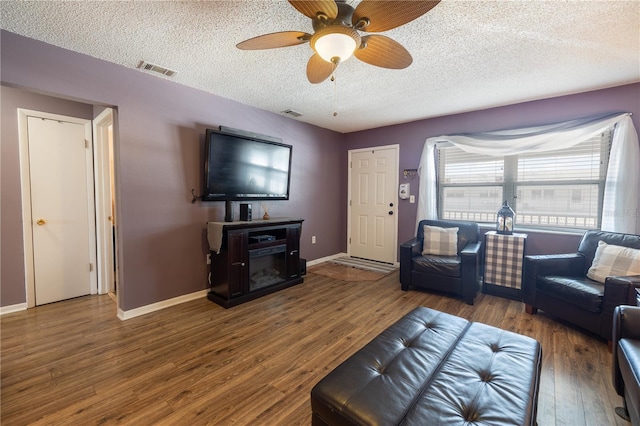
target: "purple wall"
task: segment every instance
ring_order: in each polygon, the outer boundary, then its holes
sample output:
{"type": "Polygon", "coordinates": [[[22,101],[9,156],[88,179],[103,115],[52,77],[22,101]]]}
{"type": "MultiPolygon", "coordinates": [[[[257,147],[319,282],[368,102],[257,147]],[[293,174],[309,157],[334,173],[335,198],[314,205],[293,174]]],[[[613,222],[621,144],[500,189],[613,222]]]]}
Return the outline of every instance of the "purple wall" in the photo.
{"type": "MultiPolygon", "coordinates": [[[[481,131],[546,123],[610,111],[633,111],[636,128],[640,129],[640,83],[581,94],[426,120],[343,135],[225,99],[146,74],[10,33],[1,31],[1,82],[21,89],[3,88],[2,116],[1,199],[2,234],[1,307],[25,302],[20,196],[16,107],[22,107],[49,112],[90,118],[106,104],[117,108],[116,163],[121,279],[120,306],[124,311],[207,288],[205,222],[224,218],[224,203],[191,203],[191,188],[201,189],[204,128],[223,125],[278,137],[293,147],[293,170],[290,201],[271,202],[271,216],[294,216],[304,218],[301,255],[310,260],[346,251],[347,150],[398,143],[400,147],[400,169],[416,168],[425,139],[442,134],[481,131]],[[311,246],[311,235],[317,235],[318,243],[311,246]],[[51,96],[33,95],[33,91],[51,96]]],[[[528,240],[528,252],[540,253],[576,247],[578,237],[554,238],[546,234],[528,240]]],[[[414,236],[416,205],[402,199],[399,208],[399,243],[414,236]]],[[[412,194],[418,194],[418,180],[410,180],[412,194]]]]}
{"type": "MultiPolygon", "coordinates": [[[[562,121],[607,112],[632,112],[635,129],[640,132],[640,83],[628,85],[578,94],[529,102],[508,106],[424,120],[348,134],[346,149],[355,149],[396,143],[400,145],[400,182],[410,182],[412,194],[418,195],[418,179],[403,179],[402,169],[417,169],[424,144],[427,138],[437,136],[458,133],[468,133],[531,126],[562,121]]],[[[542,234],[538,233],[530,233],[527,243],[527,251],[532,254],[559,253],[568,247],[576,248],[580,237],[542,234]],[[554,240],[555,244],[549,244],[550,239],[554,240]]],[[[400,243],[414,237],[417,204],[410,204],[408,200],[400,200],[398,239],[400,243]]]]}
{"type": "Polygon", "coordinates": [[[36,94],[13,88],[2,86],[0,90],[1,106],[1,131],[0,136],[2,141],[0,159],[1,206],[0,219],[2,255],[0,259],[0,278],[2,285],[0,296],[0,306],[7,306],[26,302],[26,293],[24,279],[24,266],[21,201],[20,172],[20,162],[18,138],[18,108],[36,110],[44,112],[77,117],[90,120],[94,117],[91,105],[36,94]]]}
{"type": "MultiPolygon", "coordinates": [[[[270,202],[271,217],[300,217],[304,219],[301,246],[301,257],[314,259],[345,251],[346,167],[345,136],[174,83],[139,71],[126,68],[10,33],[1,31],[1,74],[3,84],[79,101],[88,106],[89,119],[93,117],[93,105],[110,105],[117,108],[116,162],[120,262],[122,285],[118,295],[121,309],[128,310],[207,288],[206,252],[206,222],[224,219],[224,202],[191,204],[191,188],[201,189],[204,130],[222,125],[283,138],[283,142],[294,145],[290,201],[270,202]],[[317,235],[317,244],[311,245],[311,235],[317,235]]],[[[2,293],[1,306],[24,303],[24,272],[17,262],[5,269],[5,264],[23,258],[17,132],[4,132],[7,127],[15,127],[15,105],[6,103],[3,97],[2,122],[2,293]]],[[[28,107],[37,110],[47,110],[49,105],[60,101],[44,97],[28,107]]],[[[50,112],[73,115],[80,114],[61,107],[50,112]]],[[[21,90],[23,97],[32,96],[21,90]]]]}

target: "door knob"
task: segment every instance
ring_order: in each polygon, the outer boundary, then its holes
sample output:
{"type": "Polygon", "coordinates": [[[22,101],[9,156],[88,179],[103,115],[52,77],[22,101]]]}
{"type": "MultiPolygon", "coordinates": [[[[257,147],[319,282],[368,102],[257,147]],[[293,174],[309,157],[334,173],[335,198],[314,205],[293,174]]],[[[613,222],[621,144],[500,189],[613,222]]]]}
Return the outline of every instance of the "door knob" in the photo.
{"type": "Polygon", "coordinates": [[[393,211],[389,211],[388,213],[389,215],[393,215],[393,211]]]}
{"type": "Polygon", "coordinates": [[[40,225],[41,226],[45,224],[47,222],[43,219],[39,219],[36,221],[37,225],[40,225]]]}

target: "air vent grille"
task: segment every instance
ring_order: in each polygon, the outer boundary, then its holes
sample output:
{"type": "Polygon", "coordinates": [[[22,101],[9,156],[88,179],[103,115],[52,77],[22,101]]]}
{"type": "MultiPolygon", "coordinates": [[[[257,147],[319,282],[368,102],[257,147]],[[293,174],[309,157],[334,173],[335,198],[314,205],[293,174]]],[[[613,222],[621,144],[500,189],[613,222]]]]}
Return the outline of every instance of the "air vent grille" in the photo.
{"type": "Polygon", "coordinates": [[[157,73],[170,77],[174,77],[178,72],[161,66],[149,63],[145,61],[141,61],[138,67],[140,69],[157,73]]]}
{"type": "Polygon", "coordinates": [[[288,109],[280,112],[283,114],[288,115],[294,117],[299,117],[303,115],[302,113],[296,111],[291,109],[288,109]]]}

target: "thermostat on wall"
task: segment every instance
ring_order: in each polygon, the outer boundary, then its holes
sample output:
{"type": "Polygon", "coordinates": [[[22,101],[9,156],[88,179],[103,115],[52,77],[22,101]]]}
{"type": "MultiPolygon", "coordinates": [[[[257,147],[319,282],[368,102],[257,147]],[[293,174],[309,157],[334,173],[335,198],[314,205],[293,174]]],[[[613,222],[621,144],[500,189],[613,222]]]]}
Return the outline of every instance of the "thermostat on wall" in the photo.
{"type": "Polygon", "coordinates": [[[410,195],[410,184],[408,183],[404,183],[399,185],[399,198],[404,199],[408,199],[410,195]]]}

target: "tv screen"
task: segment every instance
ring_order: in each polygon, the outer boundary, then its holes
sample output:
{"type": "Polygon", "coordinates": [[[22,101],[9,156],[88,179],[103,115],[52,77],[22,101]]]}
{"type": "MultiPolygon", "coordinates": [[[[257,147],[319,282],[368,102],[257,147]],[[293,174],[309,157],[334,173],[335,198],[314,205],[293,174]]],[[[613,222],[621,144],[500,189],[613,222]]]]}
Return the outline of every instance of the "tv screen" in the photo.
{"type": "Polygon", "coordinates": [[[292,150],[291,146],[250,136],[226,133],[207,128],[205,140],[205,184],[203,200],[208,201],[247,200],[285,200],[289,199],[290,173],[292,150]]]}

